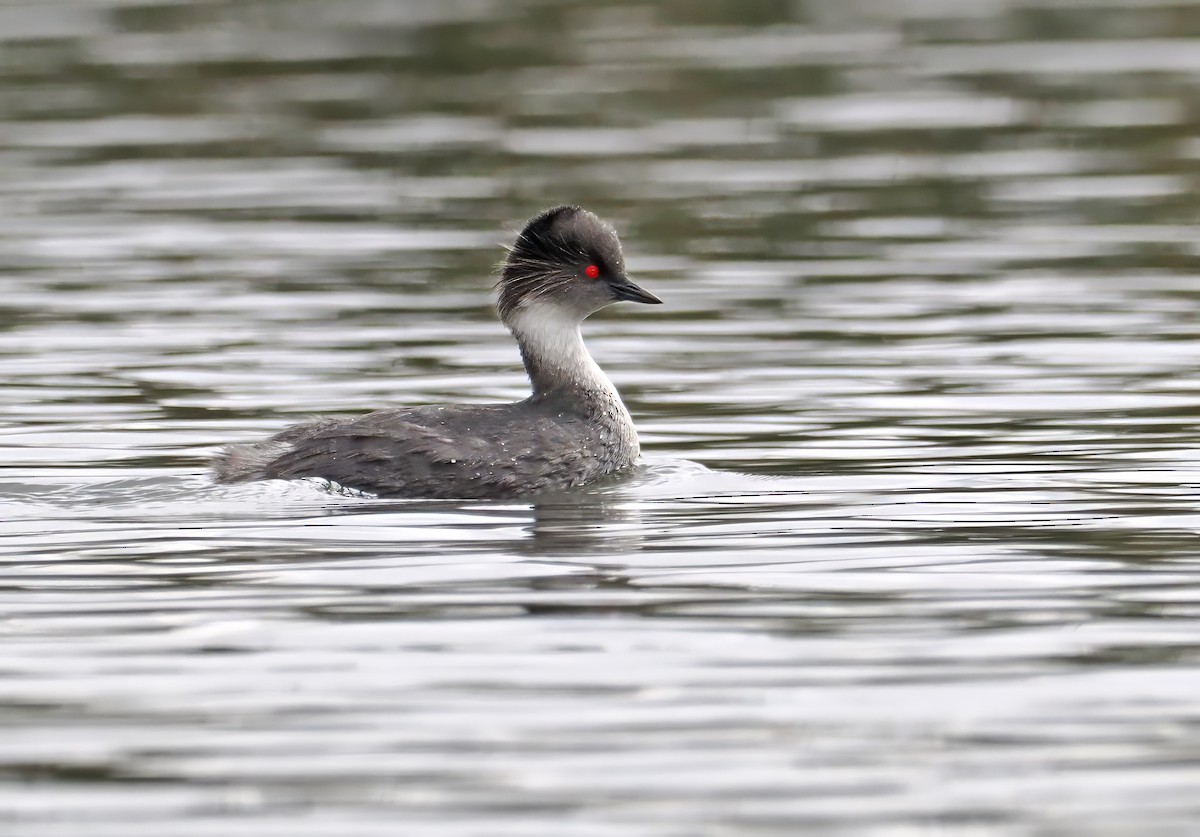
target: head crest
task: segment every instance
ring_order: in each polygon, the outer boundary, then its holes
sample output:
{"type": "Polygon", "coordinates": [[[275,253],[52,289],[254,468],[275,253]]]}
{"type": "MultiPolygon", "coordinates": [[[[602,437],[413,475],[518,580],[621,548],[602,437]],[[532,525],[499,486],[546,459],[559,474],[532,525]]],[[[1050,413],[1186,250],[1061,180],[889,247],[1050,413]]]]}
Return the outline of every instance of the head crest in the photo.
{"type": "Polygon", "coordinates": [[[507,320],[522,303],[540,300],[553,302],[572,309],[592,311],[612,301],[600,288],[606,283],[585,281],[602,277],[617,279],[624,277],[624,263],[619,241],[614,229],[592,213],[578,206],[562,205],[545,210],[532,218],[519,233],[501,269],[498,306],[501,317],[507,320]]]}

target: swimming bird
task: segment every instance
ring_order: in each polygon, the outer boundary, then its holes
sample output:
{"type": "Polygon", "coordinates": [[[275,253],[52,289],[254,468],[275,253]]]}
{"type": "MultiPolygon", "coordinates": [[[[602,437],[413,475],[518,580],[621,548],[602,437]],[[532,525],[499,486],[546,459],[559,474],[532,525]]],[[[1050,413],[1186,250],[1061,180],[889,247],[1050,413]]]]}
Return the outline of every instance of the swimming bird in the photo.
{"type": "Polygon", "coordinates": [[[497,285],[499,317],[516,341],[533,390],[528,398],[512,404],[455,404],[389,408],[350,418],[323,418],[290,427],[265,440],[224,448],[213,465],[218,482],[235,483],[271,479],[321,478],[346,488],[386,497],[415,498],[512,498],[581,486],[631,466],[639,456],[639,441],[633,421],[616,388],[590,355],[582,339],[580,324],[590,315],[618,301],[660,304],[661,300],[632,282],[627,275],[621,245],[614,228],[594,214],[577,206],[558,206],[541,212],[525,225],[506,255],[497,285]]]}

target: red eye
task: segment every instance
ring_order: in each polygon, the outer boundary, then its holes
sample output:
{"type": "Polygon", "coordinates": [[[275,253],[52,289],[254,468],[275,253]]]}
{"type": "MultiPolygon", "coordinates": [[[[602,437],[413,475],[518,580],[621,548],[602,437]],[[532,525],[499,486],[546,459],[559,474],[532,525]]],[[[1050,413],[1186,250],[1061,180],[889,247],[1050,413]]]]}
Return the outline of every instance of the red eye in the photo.
{"type": "Polygon", "coordinates": [[[601,272],[598,266],[594,264],[591,264],[586,267],[584,272],[588,279],[595,279],[599,277],[601,272]]]}

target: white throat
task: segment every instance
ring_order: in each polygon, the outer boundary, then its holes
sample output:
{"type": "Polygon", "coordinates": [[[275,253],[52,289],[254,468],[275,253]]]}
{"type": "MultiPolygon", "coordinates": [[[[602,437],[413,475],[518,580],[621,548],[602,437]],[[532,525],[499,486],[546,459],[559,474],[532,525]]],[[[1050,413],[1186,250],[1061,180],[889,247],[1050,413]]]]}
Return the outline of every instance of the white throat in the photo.
{"type": "Polygon", "coordinates": [[[508,325],[519,343],[527,361],[535,392],[560,388],[575,388],[585,392],[608,395],[620,403],[619,395],[609,379],[592,358],[583,342],[579,318],[555,305],[537,302],[520,306],[509,319],[508,325]]]}

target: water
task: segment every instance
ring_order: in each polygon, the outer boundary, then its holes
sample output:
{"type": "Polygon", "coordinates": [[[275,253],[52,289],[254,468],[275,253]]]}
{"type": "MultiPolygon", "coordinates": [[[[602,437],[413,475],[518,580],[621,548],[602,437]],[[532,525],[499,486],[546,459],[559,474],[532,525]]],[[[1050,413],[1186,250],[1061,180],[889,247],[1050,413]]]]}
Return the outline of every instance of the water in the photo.
{"type": "Polygon", "coordinates": [[[1186,834],[1200,815],[1200,609],[1196,179],[1200,171],[1200,9],[1184,0],[1020,0],[660,4],[522,2],[9,2],[0,11],[0,824],[4,835],[365,835],[1186,834]],[[541,504],[380,501],[332,494],[313,484],[214,487],[204,470],[216,445],[260,437],[313,413],[352,413],[390,404],[519,399],[525,391],[514,346],[495,321],[487,296],[500,242],[538,208],[577,201],[614,220],[625,238],[631,274],[667,304],[613,309],[587,325],[590,347],[623,391],[642,432],[645,461],[634,475],[541,504]]]}

